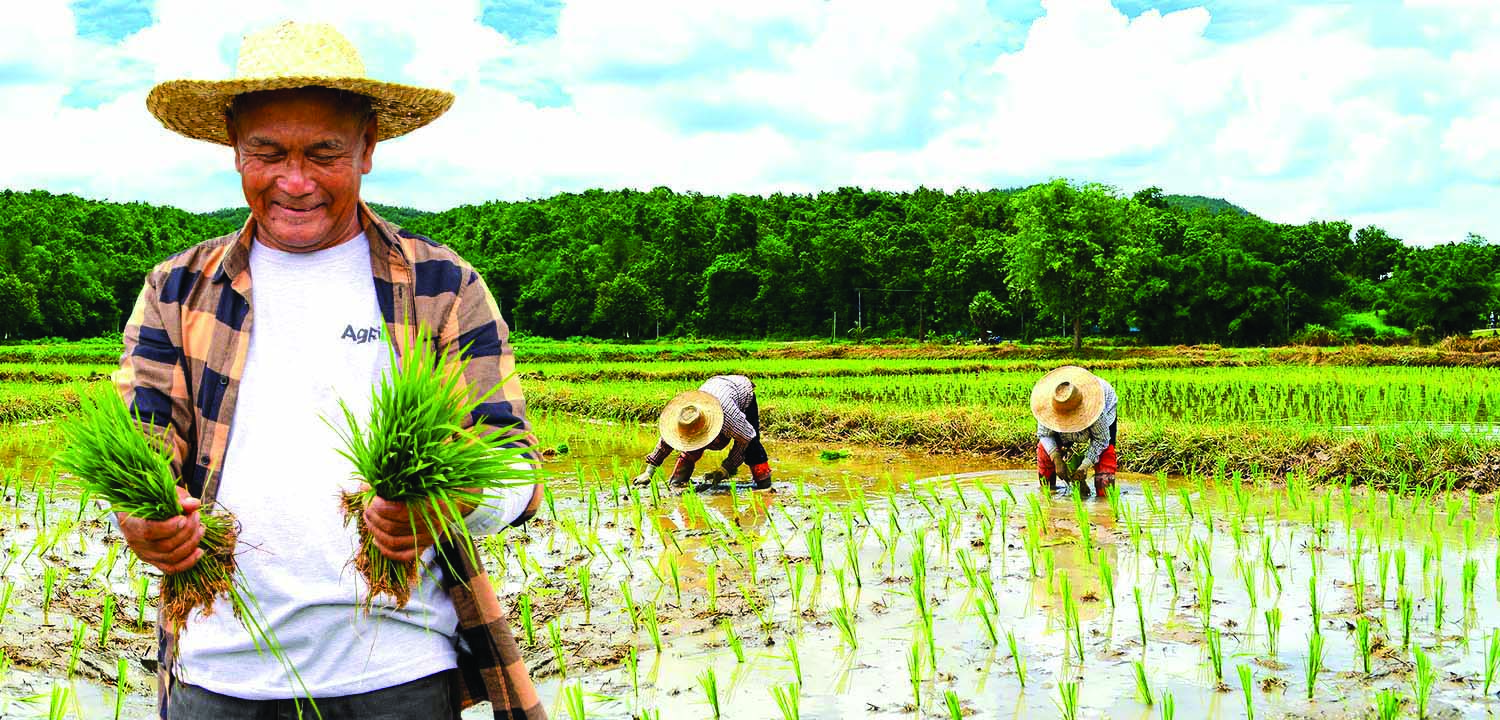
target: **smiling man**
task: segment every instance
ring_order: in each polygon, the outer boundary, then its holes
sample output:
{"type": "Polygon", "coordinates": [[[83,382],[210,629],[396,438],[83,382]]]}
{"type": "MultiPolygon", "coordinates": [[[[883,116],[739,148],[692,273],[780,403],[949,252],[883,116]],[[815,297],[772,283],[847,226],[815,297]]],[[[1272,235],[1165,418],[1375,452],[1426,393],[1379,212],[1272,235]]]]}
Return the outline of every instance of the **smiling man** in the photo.
{"type": "MultiPolygon", "coordinates": [[[[245,39],[233,81],[168,81],[151,90],[147,106],[167,127],[189,137],[230,146],[251,216],[241,230],[197,245],[157,266],[149,275],[127,328],[117,387],[130,408],[172,444],[185,514],[162,523],[120,517],[121,530],[133,552],[164,573],[182,572],[198,561],[199,507],[218,502],[239,521],[238,570],[298,675],[295,683],[275,657],[261,651],[221,598],[210,613],[193,612],[184,627],[160,630],[159,710],[162,718],[227,720],[300,715],[311,696],[323,718],[451,718],[476,701],[490,700],[497,718],[539,718],[545,716],[477,552],[453,545],[444,554],[456,567],[435,560],[440,539],[414,528],[404,504],[376,499],[364,515],[378,548],[393,560],[421,559],[425,566],[404,608],[377,597],[366,613],[368,586],[350,564],[358,540],[340,513],[339,492],[358,488],[351,463],[338,452],[340,403],[365,418],[374,387],[389,369],[388,337],[401,349],[418,325],[430,329],[440,351],[468,358],[464,379],[473,393],[489,396],[469,420],[483,432],[506,432],[509,443],[532,446],[506,327],[480,275],[454,252],[382,220],[360,200],[361,180],[371,170],[377,144],[424,126],[452,105],[450,93],[368,80],[355,50],[332,26],[286,23],[245,39]]],[[[537,511],[540,485],[506,489],[460,518],[470,538],[523,522],[537,511]]]]}

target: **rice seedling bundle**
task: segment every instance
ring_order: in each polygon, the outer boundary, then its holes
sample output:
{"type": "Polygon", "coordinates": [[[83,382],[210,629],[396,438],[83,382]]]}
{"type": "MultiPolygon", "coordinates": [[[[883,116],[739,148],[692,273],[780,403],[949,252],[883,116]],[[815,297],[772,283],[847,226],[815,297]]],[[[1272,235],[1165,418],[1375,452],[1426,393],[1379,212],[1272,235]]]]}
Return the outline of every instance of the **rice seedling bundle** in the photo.
{"type": "Polygon", "coordinates": [[[461,520],[467,509],[489,503],[485,492],[510,486],[535,484],[537,480],[528,463],[529,447],[506,447],[512,427],[485,435],[465,426],[475,411],[500,385],[477,397],[471,394],[462,378],[467,362],[459,353],[441,354],[426,329],[418,331],[401,358],[391,346],[391,371],[373,391],[370,416],[364,425],[342,401],[344,427],[331,423],[345,442],[339,452],[352,462],[356,474],[368,487],[341,496],[346,523],[354,523],[360,541],[353,564],[368,582],[370,592],[364,602],[367,611],[375,596],[390,596],[398,608],[405,606],[418,579],[418,558],[401,563],[385,556],[376,545],[364,519],[364,510],[377,498],[406,504],[411,511],[412,534],[425,529],[434,537],[460,536],[467,541],[458,547],[473,546],[461,520]]]}
{"type": "MultiPolygon", "coordinates": [[[[172,451],[162,440],[146,435],[143,424],[114,394],[84,396],[76,420],[66,425],[64,450],[57,456],[58,467],[69,472],[82,492],[103,499],[111,512],[151,521],[165,521],[183,514],[177,491],[177,481],[171,467],[172,451]]],[[[268,631],[246,612],[254,598],[234,581],[236,527],[232,515],[219,509],[202,506],[196,513],[204,533],[199,545],[203,555],[190,569],[164,576],[161,592],[160,617],[169,632],[180,632],[193,609],[211,612],[216,596],[230,599],[234,613],[257,640],[268,639],[268,631]]],[[[144,619],[145,589],[141,582],[141,615],[144,619]]]]}

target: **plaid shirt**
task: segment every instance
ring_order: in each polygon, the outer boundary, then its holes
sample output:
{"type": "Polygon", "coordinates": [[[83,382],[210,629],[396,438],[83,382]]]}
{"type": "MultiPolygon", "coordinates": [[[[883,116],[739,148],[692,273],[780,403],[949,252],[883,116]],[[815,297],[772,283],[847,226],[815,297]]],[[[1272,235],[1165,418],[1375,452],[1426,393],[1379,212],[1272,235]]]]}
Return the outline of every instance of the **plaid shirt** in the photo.
{"type": "MultiPolygon", "coordinates": [[[[722,464],[723,469],[732,475],[742,463],[749,443],[757,437],[757,430],[748,420],[745,413],[755,399],[753,382],[743,375],[712,376],[702,384],[699,389],[712,395],[719,401],[723,411],[723,425],[719,438],[727,438],[733,441],[733,446],[722,464]]],[[[658,468],[674,450],[665,440],[659,439],[658,445],[646,458],[646,463],[658,468]]]]}
{"type": "MultiPolygon", "coordinates": [[[[216,498],[254,317],[248,259],[255,226],[253,218],[240,231],[206,241],[157,265],[149,274],[124,333],[124,355],[112,379],[130,409],[171,441],[178,480],[207,506],[216,498]]],[[[515,425],[512,443],[533,446],[507,329],[482,278],[453,251],[384,221],[361,203],[364,230],[371,247],[371,270],[387,333],[400,353],[411,343],[418,323],[435,331],[437,344],[448,353],[463,348],[469,361],[463,378],[479,394],[502,385],[469,419],[491,432],[515,425]]],[[[546,716],[481,560],[473,549],[445,548],[444,557],[461,559],[454,568],[445,563],[440,583],[451,599],[459,618],[457,637],[459,655],[453,693],[455,719],[461,709],[488,699],[497,719],[534,720],[546,716]]],[[[159,625],[158,711],[166,720],[176,640],[159,625]]],[[[536,513],[536,494],[516,525],[536,513]]]]}

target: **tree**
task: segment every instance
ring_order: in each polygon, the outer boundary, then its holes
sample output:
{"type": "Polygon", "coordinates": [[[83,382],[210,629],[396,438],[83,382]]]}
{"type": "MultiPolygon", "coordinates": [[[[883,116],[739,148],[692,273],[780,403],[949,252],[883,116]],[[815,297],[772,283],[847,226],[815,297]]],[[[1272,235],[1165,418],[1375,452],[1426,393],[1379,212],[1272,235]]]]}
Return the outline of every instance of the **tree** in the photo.
{"type": "Polygon", "coordinates": [[[647,334],[660,313],[660,301],[642,281],[628,274],[620,274],[611,281],[600,285],[597,300],[591,320],[595,326],[609,327],[621,336],[638,338],[647,334]]]}
{"type": "Polygon", "coordinates": [[[1005,310],[998,299],[989,291],[984,290],[975,295],[968,308],[970,317],[981,333],[988,335],[997,328],[1005,310]]]}
{"type": "Polygon", "coordinates": [[[1466,334],[1484,324],[1488,312],[1493,308],[1498,293],[1494,254],[1481,244],[1466,242],[1440,245],[1409,254],[1388,280],[1387,296],[1390,303],[1389,320],[1410,330],[1424,325],[1431,326],[1438,335],[1466,334]]]}
{"type": "Polygon", "coordinates": [[[1147,251],[1146,217],[1141,206],[1117,197],[1112,189],[1095,183],[1076,187],[1061,179],[1020,192],[1013,199],[1016,233],[1009,238],[1009,282],[1014,289],[1028,291],[1052,314],[1066,318],[1072,324],[1074,352],[1081,350],[1083,321],[1117,309],[1111,306],[1123,302],[1128,271],[1147,251]]]}

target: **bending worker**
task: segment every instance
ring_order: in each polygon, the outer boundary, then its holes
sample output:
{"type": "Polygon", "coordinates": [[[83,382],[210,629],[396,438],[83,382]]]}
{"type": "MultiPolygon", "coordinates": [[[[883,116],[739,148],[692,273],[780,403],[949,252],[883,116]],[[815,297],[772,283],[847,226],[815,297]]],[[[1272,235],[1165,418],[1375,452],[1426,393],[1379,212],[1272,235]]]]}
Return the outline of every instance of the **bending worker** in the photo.
{"type": "Polygon", "coordinates": [[[696,463],[706,450],[719,450],[732,445],[720,467],[706,473],[703,478],[704,483],[717,483],[733,476],[742,463],[749,463],[755,489],[768,489],[771,484],[771,473],[767,454],[761,441],[759,414],[753,383],[746,377],[737,374],[711,377],[695,391],[687,391],[673,398],[662,412],[659,421],[660,438],[656,447],[645,459],[645,469],[634,479],[637,484],[647,484],[674,449],[680,452],[669,481],[675,485],[689,482],[696,463]]]}
{"type": "Polygon", "coordinates": [[[1031,397],[1031,409],[1038,422],[1039,445],[1037,451],[1039,480],[1043,489],[1054,490],[1059,470],[1071,481],[1077,483],[1080,492],[1087,492],[1085,481],[1090,469],[1094,471],[1094,491],[1102,497],[1114,483],[1117,464],[1116,441],[1118,396],[1108,382],[1077,366],[1063,366],[1048,373],[1034,387],[1031,397]],[[1069,474],[1070,461],[1079,453],[1083,454],[1075,469],[1069,474]]]}

